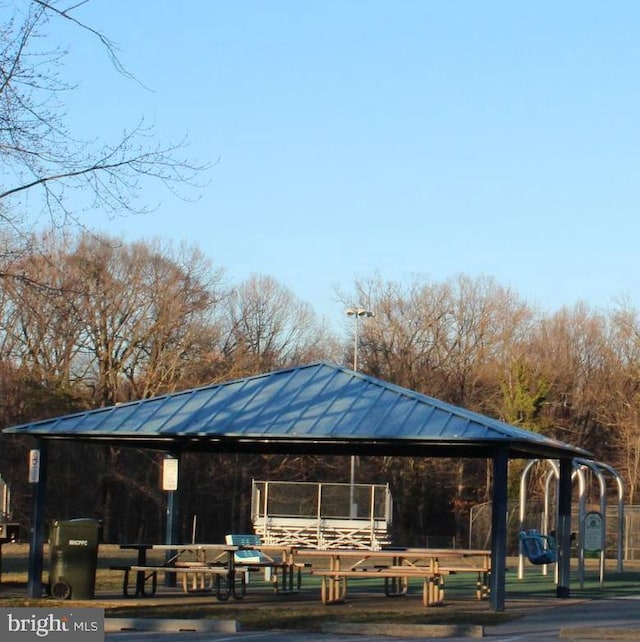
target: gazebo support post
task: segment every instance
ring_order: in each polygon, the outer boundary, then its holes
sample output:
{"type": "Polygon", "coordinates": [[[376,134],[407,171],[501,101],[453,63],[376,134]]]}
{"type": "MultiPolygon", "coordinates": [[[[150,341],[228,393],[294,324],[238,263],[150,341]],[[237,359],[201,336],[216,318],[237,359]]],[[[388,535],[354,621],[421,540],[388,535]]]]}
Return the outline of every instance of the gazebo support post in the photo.
{"type": "Polygon", "coordinates": [[[507,499],[508,477],[508,450],[506,446],[495,448],[493,459],[493,483],[491,557],[490,596],[491,608],[495,611],[505,611],[506,582],[506,564],[507,514],[508,506],[507,499]]]}
{"type": "Polygon", "coordinates": [[[556,536],[558,581],[556,592],[557,598],[570,598],[570,569],[571,511],[572,479],[573,459],[564,457],[560,461],[560,471],[558,489],[558,515],[556,536]]]}
{"type": "Polygon", "coordinates": [[[27,593],[30,598],[41,598],[43,591],[42,575],[43,571],[43,553],[45,534],[45,523],[47,488],[47,472],[48,466],[47,439],[39,439],[36,447],[39,452],[39,456],[37,464],[37,469],[29,472],[35,475],[37,479],[33,482],[33,502],[32,525],[30,532],[30,541],[28,561],[28,572],[27,593]]]}

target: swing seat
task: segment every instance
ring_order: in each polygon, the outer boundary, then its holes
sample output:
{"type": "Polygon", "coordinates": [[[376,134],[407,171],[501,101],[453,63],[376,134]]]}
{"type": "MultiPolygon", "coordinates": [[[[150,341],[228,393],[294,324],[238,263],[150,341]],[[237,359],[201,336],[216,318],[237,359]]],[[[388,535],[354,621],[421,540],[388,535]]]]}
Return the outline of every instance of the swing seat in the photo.
{"type": "Polygon", "coordinates": [[[542,534],[535,530],[520,531],[519,536],[523,551],[532,564],[541,565],[555,563],[556,559],[555,544],[553,538],[542,534]]]}

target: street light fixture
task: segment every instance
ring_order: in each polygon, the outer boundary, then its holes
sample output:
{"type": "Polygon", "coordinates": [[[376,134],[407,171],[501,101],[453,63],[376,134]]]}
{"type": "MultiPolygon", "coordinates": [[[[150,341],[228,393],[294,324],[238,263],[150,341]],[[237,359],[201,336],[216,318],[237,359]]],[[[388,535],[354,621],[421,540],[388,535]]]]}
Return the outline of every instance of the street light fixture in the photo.
{"type": "Polygon", "coordinates": [[[345,314],[349,316],[353,316],[355,320],[354,345],[353,367],[354,371],[358,371],[358,337],[359,319],[363,317],[368,318],[375,316],[375,313],[362,307],[358,307],[354,308],[349,308],[345,310],[345,314]]]}
{"type": "MultiPolygon", "coordinates": [[[[358,371],[358,340],[359,318],[370,318],[375,316],[374,312],[361,307],[355,307],[344,310],[346,315],[354,317],[355,322],[354,339],[353,371],[358,371]]],[[[356,457],[352,454],[351,459],[350,484],[350,517],[357,517],[357,508],[354,501],[355,489],[355,479],[356,457]]]]}

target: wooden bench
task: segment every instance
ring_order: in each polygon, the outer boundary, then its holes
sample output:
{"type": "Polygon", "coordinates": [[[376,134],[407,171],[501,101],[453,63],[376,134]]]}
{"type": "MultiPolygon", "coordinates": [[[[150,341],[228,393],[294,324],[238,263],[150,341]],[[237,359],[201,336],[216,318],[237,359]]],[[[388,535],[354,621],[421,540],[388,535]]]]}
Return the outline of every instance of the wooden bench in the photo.
{"type": "Polygon", "coordinates": [[[473,573],[477,574],[476,585],[476,598],[479,600],[488,599],[490,592],[490,583],[489,585],[491,571],[490,567],[486,565],[479,566],[467,565],[455,565],[445,564],[438,567],[439,571],[444,574],[450,575],[462,573],[473,573]]]}
{"type": "Polygon", "coordinates": [[[195,563],[185,563],[177,565],[113,565],[109,569],[123,572],[123,596],[130,597],[130,574],[135,573],[135,596],[152,596],[156,593],[158,573],[174,573],[181,576],[184,592],[211,591],[215,588],[218,599],[225,601],[232,593],[238,597],[244,596],[246,582],[244,577],[245,567],[236,567],[236,573],[240,579],[240,593],[235,585],[235,576],[233,586],[230,586],[228,569],[222,565],[218,566],[202,565],[195,563]]]}
{"type": "Polygon", "coordinates": [[[457,565],[437,565],[436,568],[404,565],[378,565],[366,567],[354,568],[343,570],[319,569],[311,569],[311,574],[320,576],[322,580],[321,591],[321,597],[324,604],[330,604],[344,601],[347,591],[347,578],[371,578],[375,577],[384,578],[385,596],[391,597],[407,594],[410,577],[423,579],[423,603],[426,607],[444,604],[445,592],[445,576],[460,573],[469,572],[477,574],[476,587],[476,598],[480,600],[489,597],[489,583],[490,569],[485,566],[457,565]]]}
{"type": "Polygon", "coordinates": [[[344,601],[347,591],[347,578],[384,578],[384,589],[386,597],[396,597],[407,593],[410,578],[419,578],[423,580],[423,605],[428,606],[441,605],[444,601],[444,571],[434,571],[427,567],[422,568],[407,566],[389,567],[378,566],[347,570],[311,569],[310,573],[321,577],[321,599],[324,604],[332,604],[344,601]]]}
{"type": "Polygon", "coordinates": [[[246,569],[250,572],[264,571],[264,580],[270,582],[277,593],[293,593],[300,590],[302,582],[302,569],[309,567],[311,565],[305,564],[274,561],[270,562],[251,563],[246,565],[246,569]]]}

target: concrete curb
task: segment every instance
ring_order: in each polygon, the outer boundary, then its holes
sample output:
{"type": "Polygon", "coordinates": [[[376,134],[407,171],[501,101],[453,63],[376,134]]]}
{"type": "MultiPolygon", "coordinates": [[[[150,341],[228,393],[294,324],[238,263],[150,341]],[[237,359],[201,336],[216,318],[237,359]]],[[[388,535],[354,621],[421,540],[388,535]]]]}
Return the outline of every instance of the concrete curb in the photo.
{"type": "Polygon", "coordinates": [[[577,640],[636,640],[640,639],[640,628],[617,628],[613,627],[609,628],[605,627],[598,628],[594,627],[564,627],[560,629],[559,636],[560,639],[577,640]]]}
{"type": "Polygon", "coordinates": [[[379,623],[375,624],[355,623],[329,623],[322,625],[321,630],[326,633],[347,634],[356,634],[366,636],[378,636],[382,635],[396,637],[419,638],[440,638],[459,637],[480,638],[484,637],[484,627],[480,625],[419,625],[387,624],[379,623]]]}
{"type": "Polygon", "coordinates": [[[138,618],[105,618],[104,625],[105,632],[136,631],[175,632],[213,632],[236,633],[239,629],[237,621],[233,620],[184,619],[138,618]]]}

